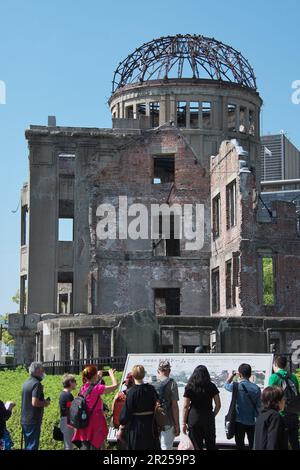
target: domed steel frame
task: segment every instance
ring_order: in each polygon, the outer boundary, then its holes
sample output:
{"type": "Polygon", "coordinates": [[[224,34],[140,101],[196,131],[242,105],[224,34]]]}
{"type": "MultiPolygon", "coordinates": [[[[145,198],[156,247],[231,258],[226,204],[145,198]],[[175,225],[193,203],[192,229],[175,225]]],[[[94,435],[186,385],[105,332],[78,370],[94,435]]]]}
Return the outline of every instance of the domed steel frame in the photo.
{"type": "Polygon", "coordinates": [[[253,70],[249,63],[239,51],[213,38],[208,38],[201,35],[188,35],[164,36],[144,44],[138,48],[124,60],[120,62],[114,74],[112,90],[113,93],[124,86],[137,83],[142,83],[149,80],[176,78],[182,78],[209,79],[234,83],[256,90],[256,78],[253,70]],[[187,69],[191,72],[191,77],[184,76],[187,69]]]}

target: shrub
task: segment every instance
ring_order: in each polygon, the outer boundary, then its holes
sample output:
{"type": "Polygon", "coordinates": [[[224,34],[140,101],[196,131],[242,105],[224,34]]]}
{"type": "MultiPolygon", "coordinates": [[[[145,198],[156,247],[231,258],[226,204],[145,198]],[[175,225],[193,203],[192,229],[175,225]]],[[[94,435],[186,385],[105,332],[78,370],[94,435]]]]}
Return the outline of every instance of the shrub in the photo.
{"type": "MultiPolygon", "coordinates": [[[[20,367],[15,370],[6,370],[0,372],[0,398],[3,402],[10,401],[16,402],[16,406],[13,411],[11,418],[7,421],[7,427],[11,434],[12,439],[14,442],[14,449],[20,449],[21,439],[21,427],[20,423],[21,411],[21,393],[22,385],[28,377],[28,373],[25,368],[20,367]]],[[[54,424],[59,422],[59,396],[62,389],[61,380],[61,376],[52,376],[48,375],[43,381],[45,398],[51,397],[51,405],[45,409],[41,434],[40,445],[40,449],[45,450],[56,450],[63,449],[63,444],[53,440],[52,435],[54,424]]],[[[104,395],[104,401],[111,410],[112,401],[115,394],[104,395]]],[[[77,376],[78,390],[81,383],[81,377],[77,376]]],[[[117,373],[118,380],[120,383],[122,372],[117,373]]],[[[104,379],[109,383],[109,377],[104,379]]]]}

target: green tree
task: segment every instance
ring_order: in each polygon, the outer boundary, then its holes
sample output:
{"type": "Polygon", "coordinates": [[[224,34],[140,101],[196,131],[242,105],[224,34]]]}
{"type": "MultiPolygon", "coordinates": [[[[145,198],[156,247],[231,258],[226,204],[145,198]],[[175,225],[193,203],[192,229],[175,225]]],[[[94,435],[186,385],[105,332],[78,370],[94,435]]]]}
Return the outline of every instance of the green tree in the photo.
{"type": "MultiPolygon", "coordinates": [[[[1,331],[2,332],[1,339],[5,345],[11,345],[15,344],[13,337],[9,334],[8,330],[2,326],[1,331]]],[[[7,322],[8,320],[8,314],[6,314],[0,317],[0,318],[3,322],[7,322]]]]}

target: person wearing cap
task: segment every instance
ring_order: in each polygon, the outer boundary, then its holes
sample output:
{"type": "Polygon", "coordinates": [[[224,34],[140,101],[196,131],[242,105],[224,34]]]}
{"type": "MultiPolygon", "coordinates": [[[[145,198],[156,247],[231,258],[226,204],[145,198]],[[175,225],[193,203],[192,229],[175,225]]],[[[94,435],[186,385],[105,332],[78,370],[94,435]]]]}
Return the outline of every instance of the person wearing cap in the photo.
{"type": "Polygon", "coordinates": [[[164,450],[172,450],[175,437],[180,434],[179,417],[179,409],[178,405],[179,397],[177,384],[174,379],[170,377],[171,371],[171,366],[168,360],[163,359],[159,361],[157,375],[158,381],[154,385],[159,397],[160,404],[164,408],[167,415],[169,423],[165,426],[160,435],[161,449],[164,450]]]}

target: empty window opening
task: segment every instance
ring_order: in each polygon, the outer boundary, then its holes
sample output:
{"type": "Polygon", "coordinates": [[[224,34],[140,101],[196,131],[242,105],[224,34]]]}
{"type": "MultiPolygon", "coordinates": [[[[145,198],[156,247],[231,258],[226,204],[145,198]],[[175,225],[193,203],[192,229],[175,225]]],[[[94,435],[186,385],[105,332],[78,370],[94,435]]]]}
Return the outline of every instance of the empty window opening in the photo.
{"type": "Polygon", "coordinates": [[[94,274],[91,277],[91,300],[92,310],[92,314],[96,314],[97,313],[98,305],[98,286],[97,279],[94,274]]]}
{"type": "Polygon", "coordinates": [[[150,114],[150,123],[151,127],[158,127],[159,125],[159,116],[160,106],[159,102],[150,102],[149,106],[150,114]]]}
{"type": "Polygon", "coordinates": [[[202,124],[203,128],[207,128],[211,127],[212,123],[212,109],[211,102],[202,102],[202,124]]]}
{"type": "Polygon", "coordinates": [[[69,160],[73,160],[75,157],[75,153],[68,153],[62,152],[58,154],[58,157],[61,159],[69,160]]]}
{"type": "Polygon", "coordinates": [[[246,122],[247,108],[243,106],[240,106],[239,111],[239,132],[244,133],[246,133],[246,122]]]}
{"type": "Polygon", "coordinates": [[[220,221],[221,213],[220,215],[221,207],[221,203],[220,194],[218,194],[218,195],[214,197],[212,202],[213,218],[213,239],[219,238],[220,234],[220,221]]]}
{"type": "Polygon", "coordinates": [[[71,314],[73,309],[73,272],[58,272],[57,291],[57,313],[64,314],[71,314]]]}
{"type": "Polygon", "coordinates": [[[58,241],[73,241],[74,239],[74,219],[72,218],[59,218],[59,226],[58,241]]]}
{"type": "Polygon", "coordinates": [[[225,266],[226,282],[226,308],[228,309],[233,307],[233,302],[232,291],[233,287],[232,278],[232,260],[228,260],[230,261],[227,261],[225,266]]]}
{"type": "Polygon", "coordinates": [[[72,217],[74,212],[73,206],[74,194],[74,184],[75,182],[74,175],[60,175],[59,178],[59,215],[62,216],[67,213],[72,217]]]}
{"type": "Polygon", "coordinates": [[[274,260],[272,256],[262,256],[262,269],[263,291],[263,305],[275,305],[275,281],[274,264],[274,260]]]}
{"type": "Polygon", "coordinates": [[[138,104],[137,105],[137,113],[138,117],[141,116],[145,116],[146,114],[146,104],[144,103],[140,103],[138,104]]]}
{"type": "Polygon", "coordinates": [[[27,244],[28,242],[28,234],[29,230],[28,217],[28,208],[27,206],[23,206],[21,210],[21,244],[22,246],[27,244]]]}
{"type": "Polygon", "coordinates": [[[211,277],[212,291],[212,313],[216,313],[219,312],[220,308],[220,285],[219,272],[219,268],[217,268],[212,271],[211,277]]]}
{"type": "Polygon", "coordinates": [[[179,222],[180,224],[180,217],[176,216],[174,218],[174,214],[171,214],[170,219],[170,238],[166,240],[166,256],[180,256],[180,239],[174,237],[178,237],[178,233],[180,233],[177,226],[176,228],[175,225],[176,222],[176,226],[179,222]]]}
{"type": "Polygon", "coordinates": [[[180,236],[181,232],[180,228],[181,218],[179,215],[170,214],[170,216],[165,216],[164,225],[163,222],[163,216],[161,213],[158,218],[156,216],[153,222],[155,228],[157,222],[158,226],[155,230],[158,228],[158,240],[153,240],[153,254],[156,256],[180,256],[180,236]]]}
{"type": "Polygon", "coordinates": [[[27,286],[27,276],[25,275],[26,276],[21,276],[20,281],[20,313],[23,314],[27,314],[27,291],[28,293],[27,286]]]}
{"type": "Polygon", "coordinates": [[[178,102],[177,103],[177,126],[180,127],[186,127],[186,111],[187,103],[185,102],[180,102],[182,101],[178,102]]]}
{"type": "Polygon", "coordinates": [[[154,157],[154,166],[153,183],[156,184],[174,182],[175,176],[175,157],[173,156],[168,156],[166,157],[154,157]]]}
{"type": "Polygon", "coordinates": [[[234,180],[233,182],[227,185],[226,188],[226,217],[227,229],[229,229],[234,226],[236,225],[236,183],[234,180]]]}
{"type": "Polygon", "coordinates": [[[236,105],[232,104],[228,104],[227,109],[227,114],[228,130],[231,131],[236,131],[236,105]]]}
{"type": "Polygon", "coordinates": [[[134,118],[133,105],[125,107],[125,117],[128,119],[132,119],[134,118]]]}
{"type": "Polygon", "coordinates": [[[253,109],[249,109],[249,134],[251,135],[255,135],[255,113],[253,109]]]}
{"type": "Polygon", "coordinates": [[[194,129],[195,128],[199,128],[199,102],[190,102],[190,128],[194,129]]]}
{"type": "Polygon", "coordinates": [[[159,288],[154,290],[155,304],[155,313],[157,316],[176,315],[180,315],[180,288],[159,288]]]}

